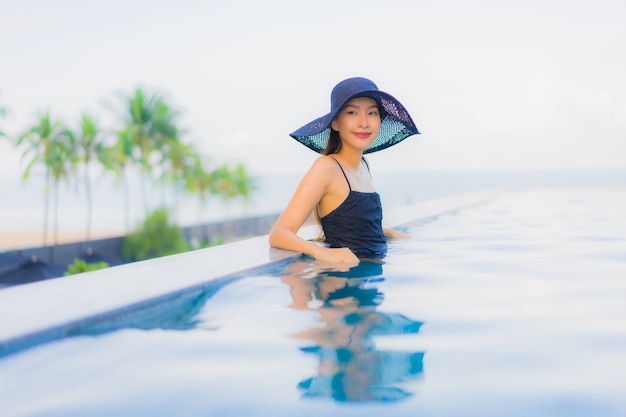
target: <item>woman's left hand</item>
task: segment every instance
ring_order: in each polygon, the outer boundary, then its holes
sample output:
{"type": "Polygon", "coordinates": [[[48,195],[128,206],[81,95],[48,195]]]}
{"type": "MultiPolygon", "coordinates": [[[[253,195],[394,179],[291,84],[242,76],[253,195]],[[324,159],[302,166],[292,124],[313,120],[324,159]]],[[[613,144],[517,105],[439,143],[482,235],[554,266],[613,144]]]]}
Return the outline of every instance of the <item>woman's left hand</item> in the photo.
{"type": "Polygon", "coordinates": [[[383,228],[384,235],[387,237],[392,238],[402,238],[406,239],[411,238],[411,235],[402,232],[389,228],[383,228]]]}

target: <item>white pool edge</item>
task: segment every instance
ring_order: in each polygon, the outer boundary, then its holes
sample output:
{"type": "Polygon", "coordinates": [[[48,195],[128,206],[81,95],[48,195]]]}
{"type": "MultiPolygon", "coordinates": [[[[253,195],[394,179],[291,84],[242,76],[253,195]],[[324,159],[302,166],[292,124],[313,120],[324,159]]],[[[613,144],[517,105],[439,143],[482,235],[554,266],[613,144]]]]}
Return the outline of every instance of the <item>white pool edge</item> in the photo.
{"type": "MultiPolygon", "coordinates": [[[[12,350],[16,340],[24,340],[33,335],[86,318],[100,315],[200,285],[207,285],[220,278],[298,257],[298,253],[271,248],[268,243],[268,236],[257,237],[204,249],[109,268],[66,277],[0,289],[0,357],[12,350]]],[[[493,190],[466,194],[395,208],[385,213],[385,226],[396,227],[426,220],[470,206],[480,204],[496,196],[498,191],[493,190]]],[[[300,235],[306,238],[312,238],[317,230],[316,225],[302,229],[300,235]]]]}

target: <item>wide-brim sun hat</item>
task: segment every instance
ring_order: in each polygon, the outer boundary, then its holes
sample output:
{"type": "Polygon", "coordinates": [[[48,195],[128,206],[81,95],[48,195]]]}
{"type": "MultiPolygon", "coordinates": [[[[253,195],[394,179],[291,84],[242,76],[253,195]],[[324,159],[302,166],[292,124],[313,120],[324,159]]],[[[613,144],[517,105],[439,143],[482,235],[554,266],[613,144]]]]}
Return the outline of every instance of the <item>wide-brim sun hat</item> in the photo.
{"type": "Polygon", "coordinates": [[[289,135],[307,147],[319,153],[326,147],[330,134],[332,122],[348,101],[354,98],[367,97],[374,99],[378,104],[381,115],[381,125],[377,137],[371,145],[365,149],[363,153],[370,153],[382,150],[394,145],[413,135],[420,133],[405,107],[395,98],[386,92],[380,91],[375,83],[368,79],[360,77],[354,77],[342,81],[335,86],[331,93],[331,109],[329,113],[303,126],[289,135]]]}

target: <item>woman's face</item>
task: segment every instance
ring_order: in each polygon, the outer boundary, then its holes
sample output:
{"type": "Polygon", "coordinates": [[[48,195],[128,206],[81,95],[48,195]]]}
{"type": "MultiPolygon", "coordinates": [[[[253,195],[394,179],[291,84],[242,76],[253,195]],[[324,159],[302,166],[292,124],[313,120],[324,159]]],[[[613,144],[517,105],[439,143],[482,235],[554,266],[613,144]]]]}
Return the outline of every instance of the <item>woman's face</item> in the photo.
{"type": "Polygon", "coordinates": [[[339,133],[343,146],[350,146],[359,149],[364,150],[373,143],[377,136],[381,123],[380,112],[377,104],[375,100],[367,97],[361,97],[349,100],[332,123],[331,127],[339,133]]]}

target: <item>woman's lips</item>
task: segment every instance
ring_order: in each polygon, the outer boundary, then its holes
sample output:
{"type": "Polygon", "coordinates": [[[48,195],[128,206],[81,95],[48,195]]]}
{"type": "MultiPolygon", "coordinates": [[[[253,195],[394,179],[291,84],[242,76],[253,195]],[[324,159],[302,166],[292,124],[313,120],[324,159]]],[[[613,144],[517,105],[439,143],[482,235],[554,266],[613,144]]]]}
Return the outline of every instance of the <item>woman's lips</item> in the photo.
{"type": "Polygon", "coordinates": [[[367,132],[354,132],[354,135],[359,138],[364,139],[366,139],[370,137],[371,133],[367,132]]]}

